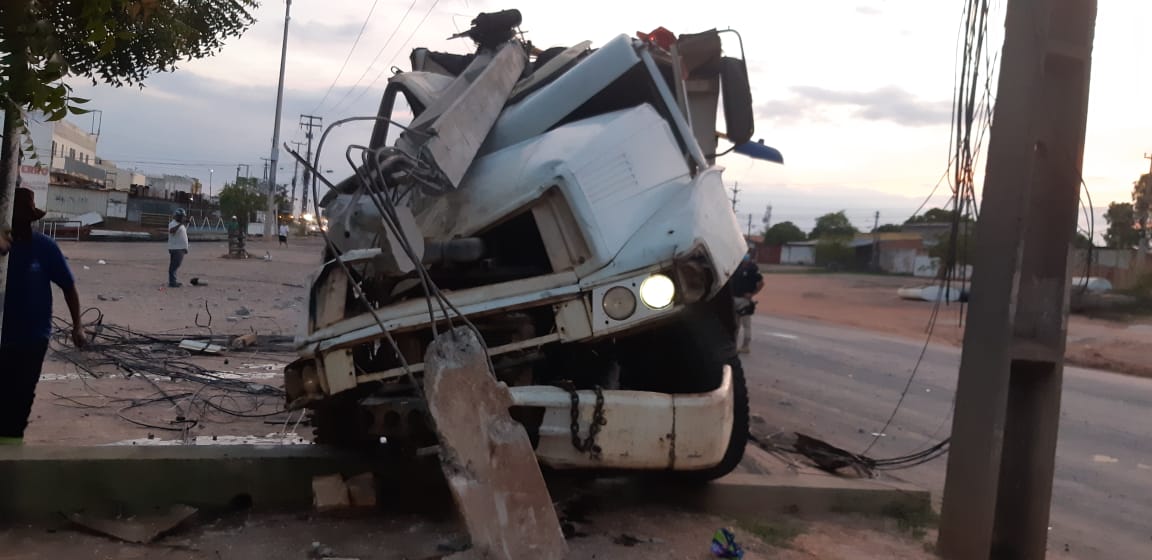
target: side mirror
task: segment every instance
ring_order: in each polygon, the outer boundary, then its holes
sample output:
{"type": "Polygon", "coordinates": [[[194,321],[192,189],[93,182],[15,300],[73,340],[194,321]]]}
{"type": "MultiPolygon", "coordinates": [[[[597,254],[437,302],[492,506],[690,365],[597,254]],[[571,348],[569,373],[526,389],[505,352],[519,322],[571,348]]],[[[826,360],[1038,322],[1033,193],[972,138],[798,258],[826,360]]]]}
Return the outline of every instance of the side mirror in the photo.
{"type": "Polygon", "coordinates": [[[745,61],[739,58],[727,57],[722,57],[720,71],[723,107],[725,116],[726,136],[734,144],[738,146],[750,141],[754,132],[754,112],[749,77],[745,61]]]}

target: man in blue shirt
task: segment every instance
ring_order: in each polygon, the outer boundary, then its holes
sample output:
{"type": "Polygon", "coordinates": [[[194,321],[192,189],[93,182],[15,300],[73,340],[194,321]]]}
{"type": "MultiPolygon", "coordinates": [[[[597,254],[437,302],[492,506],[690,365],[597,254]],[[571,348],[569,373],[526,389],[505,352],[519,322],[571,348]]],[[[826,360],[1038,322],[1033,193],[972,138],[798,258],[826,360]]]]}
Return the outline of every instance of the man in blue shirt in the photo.
{"type": "Polygon", "coordinates": [[[18,444],[22,443],[52,329],[52,283],[56,284],[63,292],[72,320],[72,341],[78,348],[86,344],[81,324],[79,298],[73,277],[59,248],[51,238],[32,230],[32,223],[44,217],[44,211],[36,208],[32,191],[25,188],[15,190],[11,237],[5,232],[0,237],[0,254],[7,254],[9,266],[0,343],[0,417],[0,444],[18,444]]]}

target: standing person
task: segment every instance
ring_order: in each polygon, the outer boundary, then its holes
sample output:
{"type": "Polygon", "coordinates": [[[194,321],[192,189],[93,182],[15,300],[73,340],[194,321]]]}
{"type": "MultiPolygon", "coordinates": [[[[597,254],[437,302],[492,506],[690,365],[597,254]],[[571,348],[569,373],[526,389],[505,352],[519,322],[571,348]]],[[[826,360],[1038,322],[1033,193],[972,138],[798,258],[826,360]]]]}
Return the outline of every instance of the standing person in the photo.
{"type": "Polygon", "coordinates": [[[0,444],[15,445],[22,444],[52,329],[52,284],[56,284],[63,292],[72,322],[71,340],[78,348],[86,345],[81,323],[79,297],[72,274],[58,246],[51,238],[32,230],[32,223],[42,218],[45,212],[36,208],[32,190],[18,187],[15,191],[11,237],[5,232],[0,240],[0,254],[8,254],[9,267],[0,344],[0,411],[0,444]]]}
{"type": "Polygon", "coordinates": [[[287,224],[281,223],[279,226],[279,243],[283,246],[287,246],[287,242],[289,230],[287,224]]]}
{"type": "Polygon", "coordinates": [[[751,318],[755,311],[756,302],[751,298],[763,288],[763,277],[759,270],[759,266],[755,263],[750,254],[746,254],[733,277],[731,283],[734,299],[735,310],[739,319],[738,330],[738,340],[742,330],[742,342],[739,347],[739,353],[749,353],[751,340],[751,318]]]}
{"type": "Polygon", "coordinates": [[[174,213],[172,219],[168,225],[168,241],[167,246],[170,256],[170,261],[168,273],[168,286],[172,288],[183,286],[176,278],[176,273],[182,264],[184,257],[188,252],[189,245],[187,231],[185,224],[186,214],[184,209],[178,208],[174,213]]]}

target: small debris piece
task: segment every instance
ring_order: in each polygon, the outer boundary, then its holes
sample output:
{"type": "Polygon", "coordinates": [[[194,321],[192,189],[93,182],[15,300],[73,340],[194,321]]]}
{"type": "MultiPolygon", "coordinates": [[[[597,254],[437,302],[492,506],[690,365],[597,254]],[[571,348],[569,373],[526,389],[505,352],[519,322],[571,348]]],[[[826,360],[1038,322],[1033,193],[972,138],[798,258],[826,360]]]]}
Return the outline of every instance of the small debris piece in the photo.
{"type": "Polygon", "coordinates": [[[736,542],[733,532],[727,528],[721,528],[714,534],[711,545],[711,551],[714,557],[726,559],[742,559],[744,556],[744,551],[740,545],[736,542]]]}
{"type": "Polygon", "coordinates": [[[302,284],[288,283],[282,283],[283,286],[295,288],[300,288],[302,289],[306,287],[302,284]]]}
{"type": "Polygon", "coordinates": [[[232,339],[229,345],[231,349],[239,349],[249,347],[255,345],[257,341],[257,335],[254,333],[249,333],[244,335],[238,336],[232,339]]]}
{"type": "Polygon", "coordinates": [[[491,559],[562,558],[567,555],[567,544],[532,447],[523,426],[510,417],[511,396],[505,384],[497,382],[489,368],[485,352],[475,332],[461,327],[437,336],[426,352],[425,392],[441,443],[441,465],[470,536],[474,547],[469,553],[477,557],[487,554],[491,559]]]}
{"type": "Polygon", "coordinates": [[[109,298],[101,294],[98,294],[97,297],[98,301],[110,301],[109,298]]]}
{"type": "Polygon", "coordinates": [[[309,558],[316,559],[328,558],[335,554],[334,550],[318,541],[311,542],[311,547],[309,553],[309,558]]]}
{"type": "Polygon", "coordinates": [[[97,261],[97,264],[102,265],[106,265],[107,263],[105,260],[101,259],[97,261]]]}
{"type": "Polygon", "coordinates": [[[206,341],[190,340],[186,339],[181,341],[179,345],[181,349],[209,354],[220,354],[226,349],[222,346],[212,344],[206,341]]]}
{"type": "Polygon", "coordinates": [[[234,311],[234,315],[243,317],[244,316],[248,316],[252,314],[251,310],[243,306],[234,311]]]}
{"type": "Polygon", "coordinates": [[[350,503],[348,489],[339,473],[314,477],[312,483],[315,510],[322,512],[350,508],[350,503]]]}
{"type": "Polygon", "coordinates": [[[168,512],[156,515],[131,517],[124,519],[109,519],[91,516],[83,513],[75,513],[68,515],[68,519],[79,525],[102,534],[127,542],[141,544],[149,543],[180,525],[197,512],[196,508],[184,505],[177,505],[170,508],[168,512]]]}
{"type": "Polygon", "coordinates": [[[613,538],[614,543],[621,546],[631,547],[646,542],[630,534],[621,534],[613,538]]]}
{"type": "Polygon", "coordinates": [[[203,286],[207,284],[201,280],[197,277],[195,277],[190,280],[191,285],[196,286],[203,286]]]}
{"type": "Polygon", "coordinates": [[[352,507],[360,508],[373,508],[377,506],[375,478],[372,472],[367,472],[348,478],[345,482],[352,507]]]}

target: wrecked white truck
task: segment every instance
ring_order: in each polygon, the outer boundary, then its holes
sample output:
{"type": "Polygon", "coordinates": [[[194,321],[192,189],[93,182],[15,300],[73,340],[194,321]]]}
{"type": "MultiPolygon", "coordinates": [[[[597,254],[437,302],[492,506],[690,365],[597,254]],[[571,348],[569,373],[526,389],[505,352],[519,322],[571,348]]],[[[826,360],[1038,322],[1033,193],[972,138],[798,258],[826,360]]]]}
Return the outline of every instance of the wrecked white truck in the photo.
{"type": "Polygon", "coordinates": [[[779,158],[773,149],[749,142],[753,131],[751,98],[744,59],[722,54],[723,30],[676,37],[662,29],[634,38],[622,35],[593,50],[588,43],[540,52],[518,34],[518,11],[479,15],[466,35],[478,44],[468,57],[415,49],[410,72],[396,72],[386,89],[369,144],[348,147],[346,156],[356,173],[332,187],[319,203],[329,223],[324,263],[311,284],[306,324],[295,342],[300,358],[285,370],[289,408],[312,408],[317,443],[387,447],[404,453],[437,443],[419,390],[425,351],[437,333],[465,323],[480,333],[496,376],[511,388],[514,418],[524,425],[541,464],[558,469],[670,471],[707,480],[730,472],[742,458],[747,436],[748,396],[734,344],[735,316],[727,283],[747,249],[715,161],[719,137],[749,154],[779,158]],[[726,130],[717,132],[718,109],[722,103],[726,130]],[[396,102],[402,95],[410,116],[396,102]]]}

